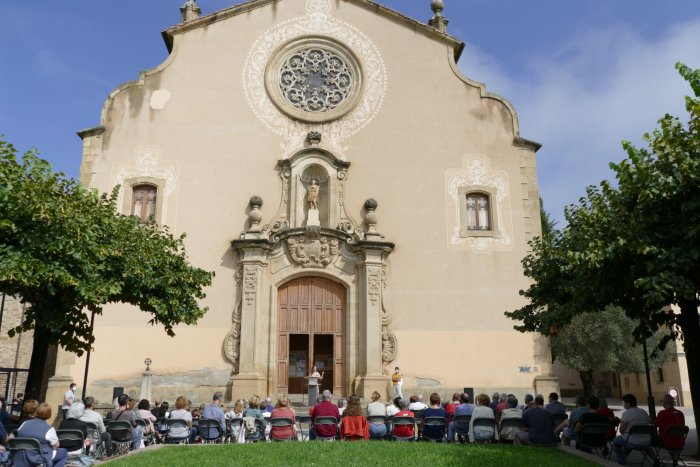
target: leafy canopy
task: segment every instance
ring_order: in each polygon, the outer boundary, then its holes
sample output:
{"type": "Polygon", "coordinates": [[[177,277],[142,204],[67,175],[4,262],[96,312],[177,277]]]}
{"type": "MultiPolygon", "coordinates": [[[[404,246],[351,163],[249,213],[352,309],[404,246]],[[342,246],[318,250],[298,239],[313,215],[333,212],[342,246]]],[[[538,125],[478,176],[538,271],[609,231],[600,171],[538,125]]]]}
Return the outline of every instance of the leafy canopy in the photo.
{"type": "MultiPolygon", "coordinates": [[[[601,311],[609,304],[620,306],[636,324],[634,334],[638,341],[659,329],[666,330],[666,341],[691,330],[681,322],[680,314],[669,311],[669,306],[676,305],[689,311],[692,317],[684,322],[697,327],[697,297],[700,290],[700,99],[700,72],[677,63],[677,68],[696,94],[685,99],[689,116],[687,125],[669,114],[659,120],[659,128],[643,136],[649,148],[638,149],[628,142],[622,143],[628,158],[617,164],[611,164],[618,183],[602,182],[599,187],[589,186],[578,204],[567,207],[565,211],[567,225],[562,232],[534,240],[531,252],[523,261],[524,273],[533,280],[533,285],[520,293],[529,301],[525,306],[505,315],[522,322],[515,329],[553,335],[580,313],[601,311]]],[[[686,339],[686,346],[693,344],[686,339]]]]}
{"type": "Polygon", "coordinates": [[[152,315],[149,324],[162,324],[169,335],[174,335],[173,327],[178,324],[193,324],[207,311],[197,303],[206,296],[202,288],[211,284],[213,273],[191,266],[185,254],[184,235],[176,237],[154,223],[141,224],[136,217],[118,214],[117,203],[118,186],[111,194],[100,195],[61,173],[54,173],[49,163],[39,158],[36,151],[28,151],[20,162],[15,148],[0,137],[0,291],[20,297],[28,305],[23,323],[9,332],[10,336],[31,329],[40,329],[49,341],[79,354],[90,348],[94,340],[85,309],[100,314],[105,303],[120,302],[131,304],[152,315]]]}

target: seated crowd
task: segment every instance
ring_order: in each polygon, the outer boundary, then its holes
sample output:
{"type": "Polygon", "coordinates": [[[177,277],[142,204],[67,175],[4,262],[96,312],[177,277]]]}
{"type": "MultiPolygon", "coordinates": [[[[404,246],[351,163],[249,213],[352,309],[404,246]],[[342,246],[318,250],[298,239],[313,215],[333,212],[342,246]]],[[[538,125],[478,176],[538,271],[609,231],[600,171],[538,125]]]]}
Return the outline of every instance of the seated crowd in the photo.
{"type": "Polygon", "coordinates": [[[450,401],[442,402],[439,394],[432,392],[426,405],[421,394],[405,399],[397,397],[387,405],[381,402],[381,395],[375,391],[365,409],[356,395],[334,403],[328,389],[318,396],[316,405],[310,408],[308,416],[298,416],[291,407],[287,395],[280,395],[274,407],[270,397],[262,399],[256,394],[248,400],[239,399],[227,410],[223,405],[222,392],[214,392],[211,404],[194,408],[185,396],[178,397],[172,410],[167,402],[156,399],[154,408],[146,399],[137,402],[126,395],[117,397],[114,409],[103,418],[95,409],[95,400],[91,397],[72,403],[60,424],[58,432],[47,423],[52,414],[50,405],[32,400],[22,401],[21,414],[8,412],[3,399],[0,409],[0,455],[9,436],[36,438],[41,446],[41,459],[30,459],[32,451],[20,451],[15,462],[42,462],[48,466],[62,467],[71,456],[91,455],[109,457],[115,453],[115,444],[131,451],[155,443],[187,443],[279,441],[306,439],[359,441],[374,439],[474,443],[501,442],[519,445],[557,446],[561,440],[566,444],[575,443],[577,449],[589,451],[599,445],[606,455],[608,443],[614,448],[618,462],[624,464],[631,449],[640,449],[657,461],[652,446],[679,453],[686,437],[677,428],[685,425],[683,414],[673,407],[673,398],[664,396],[663,405],[652,426],[646,412],[638,408],[634,395],[623,396],[625,410],[620,419],[608,408],[604,398],[578,396],[575,407],[569,414],[556,393],[550,394],[546,406],[543,395],[527,396],[522,406],[513,394],[478,394],[473,404],[468,393],[454,393],[450,401]],[[77,430],[83,438],[59,440],[62,430],[77,430]],[[647,433],[632,429],[636,426],[651,427],[647,433]],[[595,435],[585,426],[602,426],[595,435]]]}

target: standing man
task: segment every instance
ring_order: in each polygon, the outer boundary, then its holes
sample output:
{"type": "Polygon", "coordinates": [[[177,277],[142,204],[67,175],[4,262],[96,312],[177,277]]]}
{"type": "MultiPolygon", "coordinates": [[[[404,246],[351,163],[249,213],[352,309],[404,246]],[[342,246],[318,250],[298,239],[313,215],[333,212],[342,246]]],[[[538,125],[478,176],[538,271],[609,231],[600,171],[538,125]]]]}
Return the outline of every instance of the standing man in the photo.
{"type": "MultiPolygon", "coordinates": [[[[202,413],[202,418],[209,419],[213,419],[219,421],[218,437],[224,437],[226,434],[226,422],[225,415],[221,407],[223,395],[219,390],[213,394],[212,403],[208,406],[205,407],[202,413]]],[[[210,432],[208,438],[214,438],[210,432]]]]}
{"type": "Polygon", "coordinates": [[[77,387],[75,383],[71,383],[68,391],[65,392],[64,397],[62,408],[62,419],[65,421],[68,410],[75,401],[76,403],[77,397],[75,392],[77,387]]]}
{"type": "Polygon", "coordinates": [[[399,371],[399,367],[395,367],[394,375],[393,373],[392,377],[392,381],[393,397],[394,399],[398,397],[403,399],[402,392],[402,385],[403,383],[402,376],[399,371]]]}

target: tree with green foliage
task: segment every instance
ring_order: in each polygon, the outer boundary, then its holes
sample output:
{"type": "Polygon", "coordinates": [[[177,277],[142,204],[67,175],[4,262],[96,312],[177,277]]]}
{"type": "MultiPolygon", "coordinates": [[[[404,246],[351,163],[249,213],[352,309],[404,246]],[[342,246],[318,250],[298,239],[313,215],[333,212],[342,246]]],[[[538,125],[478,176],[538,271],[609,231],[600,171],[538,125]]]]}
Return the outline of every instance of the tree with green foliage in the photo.
{"type": "Polygon", "coordinates": [[[180,324],[195,324],[206,311],[197,301],[205,297],[203,288],[211,284],[213,273],[192,266],[188,263],[184,246],[184,235],[175,237],[165,228],[152,223],[141,224],[137,217],[118,214],[117,206],[118,187],[110,194],[99,194],[82,186],[76,181],[52,170],[48,162],[39,158],[35,150],[27,152],[20,162],[15,147],[0,138],[0,291],[19,297],[27,305],[22,325],[9,331],[9,335],[34,329],[33,349],[25,394],[27,398],[40,397],[49,348],[55,344],[79,355],[91,348],[94,340],[89,317],[90,312],[100,315],[104,303],[119,302],[131,304],[152,315],[149,324],[161,324],[169,335],[174,335],[173,326],[180,324]]]}
{"type": "MultiPolygon", "coordinates": [[[[599,389],[596,374],[602,372],[641,372],[645,370],[642,348],[635,342],[632,334],[636,323],[627,316],[622,309],[609,305],[603,311],[577,314],[550,339],[553,353],[562,364],[578,372],[583,386],[583,393],[587,396],[598,395],[599,389]]],[[[664,351],[659,351],[652,357],[651,366],[659,368],[668,357],[670,346],[664,351]]],[[[649,346],[655,348],[663,337],[663,331],[658,331],[649,341],[649,346]]]]}
{"type": "Polygon", "coordinates": [[[553,335],[580,313],[601,310],[610,304],[621,307],[635,323],[634,336],[639,342],[661,329],[666,335],[660,346],[676,338],[682,340],[687,360],[691,395],[696,417],[700,417],[700,321],[698,313],[700,286],[700,72],[677,63],[680,74],[691,86],[695,97],[686,97],[687,123],[668,114],[659,120],[659,128],[643,136],[649,148],[638,149],[628,142],[622,143],[628,157],[618,164],[610,164],[617,177],[616,186],[604,180],[599,187],[590,187],[579,203],[566,209],[567,227],[548,241],[540,239],[532,243],[533,251],[523,262],[525,274],[533,280],[533,285],[520,293],[529,300],[523,308],[505,314],[522,322],[516,329],[553,335]]]}

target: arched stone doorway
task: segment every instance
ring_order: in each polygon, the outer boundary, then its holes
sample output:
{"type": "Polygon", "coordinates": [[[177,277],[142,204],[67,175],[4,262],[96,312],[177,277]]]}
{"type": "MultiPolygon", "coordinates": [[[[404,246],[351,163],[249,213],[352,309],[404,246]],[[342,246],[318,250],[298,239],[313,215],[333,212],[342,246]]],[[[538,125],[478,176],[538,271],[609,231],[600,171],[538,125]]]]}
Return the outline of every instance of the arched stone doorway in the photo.
{"type": "Polygon", "coordinates": [[[345,387],[344,374],[344,341],[346,288],[342,285],[329,279],[318,277],[302,277],[286,283],[279,288],[277,296],[278,300],[278,344],[277,349],[278,393],[306,394],[305,377],[314,363],[324,375],[321,385],[321,390],[329,389],[336,395],[342,395],[345,387]]]}

